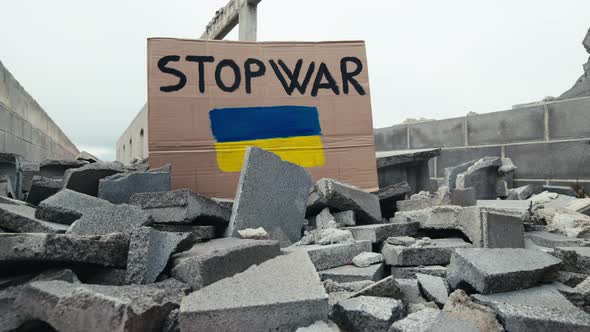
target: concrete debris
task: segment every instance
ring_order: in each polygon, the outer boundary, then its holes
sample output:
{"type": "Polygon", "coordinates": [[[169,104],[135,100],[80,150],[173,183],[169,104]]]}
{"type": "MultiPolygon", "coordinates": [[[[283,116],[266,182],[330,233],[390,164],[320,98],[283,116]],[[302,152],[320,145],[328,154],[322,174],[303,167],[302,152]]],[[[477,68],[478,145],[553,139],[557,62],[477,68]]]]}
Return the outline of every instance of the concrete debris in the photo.
{"type": "Polygon", "coordinates": [[[388,331],[393,322],[402,318],[405,314],[405,308],[402,301],[390,298],[367,296],[360,296],[354,298],[346,299],[341,301],[334,306],[334,310],[332,318],[342,329],[350,331],[388,331]]]}
{"type": "Polygon", "coordinates": [[[498,157],[484,157],[470,166],[463,172],[458,174],[456,178],[456,188],[462,189],[471,187],[475,188],[477,199],[494,199],[497,197],[496,190],[496,185],[499,167],[502,166],[502,160],[498,157]]]}
{"type": "Polygon", "coordinates": [[[24,205],[9,204],[5,203],[0,203],[0,228],[10,231],[20,233],[62,233],[68,230],[68,226],[57,223],[40,220],[35,217],[36,209],[30,206],[24,205]]]}
{"type": "MultiPolygon", "coordinates": [[[[468,170],[468,168],[475,164],[478,160],[472,160],[452,167],[448,167],[444,169],[444,180],[443,182],[446,187],[447,185],[449,189],[452,193],[457,187],[456,184],[458,175],[468,170]]],[[[463,187],[464,189],[469,187],[463,187]]]]}
{"type": "Polygon", "coordinates": [[[451,200],[450,204],[453,205],[464,207],[477,205],[477,201],[475,188],[469,187],[470,188],[456,189],[451,193],[451,200]]]}
{"type": "Polygon", "coordinates": [[[359,254],[353,258],[353,263],[355,266],[363,268],[363,267],[367,267],[374,264],[380,263],[384,260],[383,255],[379,253],[369,252],[364,252],[359,254]]]}
{"type": "Polygon", "coordinates": [[[555,281],[563,284],[570,287],[574,288],[588,278],[590,275],[580,273],[565,271],[558,271],[558,272],[555,278],[555,281]]]}
{"type": "Polygon", "coordinates": [[[424,296],[427,300],[435,302],[438,306],[444,306],[448,299],[449,287],[445,279],[438,277],[419,273],[415,275],[424,296]]]}
{"type": "Polygon", "coordinates": [[[428,302],[422,297],[421,293],[417,279],[395,279],[403,295],[402,300],[406,305],[423,303],[428,302]]]}
{"type": "Polygon", "coordinates": [[[372,194],[376,194],[379,200],[382,217],[387,219],[393,217],[396,211],[397,211],[396,202],[404,200],[406,196],[412,193],[412,189],[407,182],[401,182],[382,188],[372,194]]]}
{"type": "Polygon", "coordinates": [[[379,202],[379,198],[373,194],[365,192],[357,187],[330,179],[321,179],[315,183],[307,201],[307,215],[314,215],[326,207],[339,211],[354,210],[356,217],[357,223],[367,224],[380,223],[382,218],[379,202]]]}
{"type": "Polygon", "coordinates": [[[346,210],[348,211],[336,212],[332,214],[337,225],[340,226],[355,226],[356,224],[356,219],[355,212],[352,210],[346,210]]]}
{"type": "Polygon", "coordinates": [[[590,198],[585,198],[581,199],[577,199],[572,201],[567,205],[564,208],[586,215],[590,216],[590,198]]]}
{"type": "Polygon", "coordinates": [[[411,211],[420,210],[437,206],[445,205],[449,205],[451,201],[451,196],[446,194],[442,195],[438,192],[433,194],[427,191],[422,191],[418,193],[413,195],[407,200],[400,200],[396,202],[397,210],[401,212],[406,211],[411,211]]]}
{"type": "Polygon", "coordinates": [[[397,222],[382,224],[363,225],[343,228],[352,233],[353,238],[356,240],[368,240],[374,243],[382,242],[391,237],[406,236],[412,236],[417,233],[420,225],[418,222],[413,222],[397,222]]]}
{"type": "Polygon", "coordinates": [[[151,224],[153,220],[151,216],[145,212],[140,207],[125,204],[115,205],[109,203],[110,206],[98,207],[87,210],[80,219],[76,220],[70,227],[67,232],[68,234],[79,235],[99,235],[120,232],[127,234],[131,233],[138,227],[151,224]]]}
{"type": "Polygon", "coordinates": [[[74,168],[78,168],[84,166],[88,164],[88,162],[75,160],[45,160],[40,163],[39,170],[39,175],[44,177],[62,180],[67,169],[74,168]]]}
{"type": "Polygon", "coordinates": [[[341,331],[337,325],[333,322],[332,321],[328,321],[327,323],[323,321],[318,321],[313,324],[306,327],[301,327],[296,330],[296,332],[339,332],[341,331]]]}
{"type": "Polygon", "coordinates": [[[423,274],[442,278],[446,278],[447,273],[447,269],[445,266],[433,265],[428,266],[403,267],[391,266],[391,275],[398,279],[417,279],[416,274],[423,274]]]}
{"type": "Polygon", "coordinates": [[[28,193],[30,190],[31,184],[33,177],[39,175],[40,171],[40,163],[23,161],[20,166],[20,170],[22,174],[22,186],[21,190],[23,194],[28,193]]]}
{"type": "Polygon", "coordinates": [[[311,261],[305,253],[299,251],[276,257],[236,275],[219,281],[192,293],[183,299],[180,307],[179,322],[181,331],[233,331],[237,330],[262,331],[279,329],[294,330],[298,327],[308,326],[316,321],[328,319],[328,297],[311,261]],[[262,319],[251,319],[258,316],[262,319]]]}
{"type": "Polygon", "coordinates": [[[320,228],[307,233],[297,242],[293,244],[296,246],[308,245],[315,244],[324,245],[342,243],[349,243],[354,242],[353,236],[350,230],[346,230],[333,228],[320,228]]]}
{"type": "Polygon", "coordinates": [[[124,172],[123,168],[115,163],[107,163],[97,162],[88,164],[79,168],[70,168],[65,171],[62,184],[64,189],[68,189],[96,197],[98,194],[99,180],[115,174],[124,172]]]}
{"type": "Polygon", "coordinates": [[[488,294],[508,291],[531,287],[553,276],[558,270],[561,261],[550,255],[537,250],[505,248],[499,249],[486,249],[474,248],[472,249],[456,249],[452,256],[448,270],[447,279],[452,289],[473,289],[482,294],[488,294]]]}
{"type": "Polygon", "coordinates": [[[566,271],[586,274],[590,274],[590,247],[556,247],[553,255],[562,261],[561,269],[566,271]]]}
{"type": "Polygon", "coordinates": [[[330,279],[326,279],[322,282],[324,287],[328,293],[339,292],[345,291],[348,292],[357,292],[370,286],[376,283],[370,280],[362,280],[347,282],[337,282],[330,279]]]}
{"type": "Polygon", "coordinates": [[[319,271],[320,279],[325,280],[330,279],[334,281],[342,283],[347,282],[366,280],[377,281],[383,279],[384,275],[384,264],[381,263],[368,266],[369,267],[359,267],[352,265],[347,265],[319,271]]]}
{"type": "Polygon", "coordinates": [[[561,247],[590,247],[590,240],[577,238],[566,236],[559,234],[552,233],[545,231],[530,231],[525,233],[525,237],[530,240],[537,245],[540,246],[552,248],[561,247]]]}
{"type": "Polygon", "coordinates": [[[95,163],[100,161],[98,158],[91,154],[85,151],[81,151],[76,158],[76,160],[83,161],[91,163],[95,163]]]}
{"type": "Polygon", "coordinates": [[[478,331],[501,332],[505,331],[503,327],[496,318],[496,313],[491,309],[483,305],[476,303],[462,290],[458,289],[449,295],[447,301],[444,306],[443,311],[448,317],[469,322],[476,326],[478,331]]]}
{"type": "Polygon", "coordinates": [[[170,172],[158,171],[160,172],[150,171],[142,172],[122,173],[116,174],[100,179],[98,189],[98,197],[106,200],[114,204],[128,203],[131,196],[136,193],[149,192],[162,192],[171,190],[171,177],[170,172]]]}
{"type": "Polygon", "coordinates": [[[573,197],[577,197],[577,193],[576,192],[572,187],[568,186],[547,185],[543,185],[542,187],[544,191],[550,192],[552,193],[556,193],[560,195],[564,195],[573,197]]]}
{"type": "Polygon", "coordinates": [[[408,266],[431,265],[445,265],[449,263],[453,251],[458,248],[468,248],[472,245],[458,238],[446,238],[444,239],[433,239],[427,244],[417,242],[409,246],[393,245],[385,242],[381,251],[385,259],[386,264],[394,266],[408,266]]]}
{"type": "Polygon", "coordinates": [[[173,255],[171,273],[173,277],[183,281],[190,285],[196,290],[216,282],[224,278],[230,277],[247,269],[252,265],[259,264],[280,254],[279,246],[277,241],[269,240],[252,240],[232,238],[223,238],[221,239],[215,239],[207,242],[194,244],[189,250],[173,255]]]}
{"type": "Polygon", "coordinates": [[[261,240],[269,240],[271,239],[269,234],[261,227],[255,229],[251,228],[244,229],[238,231],[240,238],[244,239],[261,240]]]}
{"type": "Polygon", "coordinates": [[[17,198],[16,193],[16,192],[12,183],[10,177],[9,177],[5,175],[0,175],[0,197],[5,197],[14,199],[17,198]]]}
{"type": "Polygon", "coordinates": [[[533,213],[533,220],[538,223],[542,223],[547,225],[547,229],[550,231],[558,232],[569,237],[590,238],[590,216],[563,208],[546,208],[535,209],[533,213]]]}
{"type": "Polygon", "coordinates": [[[366,296],[389,297],[389,298],[400,299],[400,300],[404,298],[404,294],[401,287],[393,277],[389,276],[374,283],[370,284],[354,293],[351,297],[366,296]]]}
{"type": "Polygon", "coordinates": [[[94,209],[104,207],[108,208],[112,206],[112,204],[104,200],[68,189],[64,189],[42,201],[38,204],[38,208],[35,214],[37,218],[62,224],[69,225],[80,218],[85,214],[91,213],[94,209]]]}
{"type": "Polygon", "coordinates": [[[435,309],[427,308],[410,314],[403,319],[398,321],[394,322],[388,332],[426,332],[432,326],[434,322],[440,314],[440,309],[435,309]]]}
{"type": "Polygon", "coordinates": [[[225,232],[226,236],[239,236],[237,231],[241,229],[263,227],[270,235],[272,239],[279,241],[282,247],[286,247],[300,240],[305,212],[305,203],[312,185],[311,175],[306,169],[292,163],[284,161],[278,156],[273,153],[254,147],[248,147],[244,158],[244,163],[238,184],[235,200],[230,222],[225,232]]]}
{"type": "Polygon", "coordinates": [[[517,187],[519,188],[510,189],[508,195],[506,199],[509,200],[525,200],[529,198],[534,193],[535,189],[536,188],[532,185],[524,185],[526,186],[517,187]]]}
{"type": "Polygon", "coordinates": [[[326,245],[318,245],[292,246],[285,249],[290,252],[301,249],[307,252],[312,262],[318,271],[351,264],[354,257],[363,252],[372,251],[372,246],[370,241],[355,241],[357,242],[332,244],[326,245]]]}
{"type": "Polygon", "coordinates": [[[167,265],[170,256],[184,246],[185,247],[190,247],[192,240],[192,233],[179,233],[163,232],[147,227],[138,227],[130,235],[129,251],[127,261],[127,269],[126,282],[130,284],[145,284],[155,282],[157,278],[167,265]]]}
{"type": "Polygon", "coordinates": [[[61,189],[62,185],[62,181],[59,179],[53,179],[35,175],[32,178],[29,188],[26,201],[34,205],[38,205],[42,201],[55,194],[61,189]]]}
{"type": "Polygon", "coordinates": [[[315,227],[317,229],[336,228],[337,226],[337,222],[336,224],[335,218],[330,212],[329,208],[324,208],[317,216],[311,217],[309,218],[309,222],[311,226],[315,227]]]}

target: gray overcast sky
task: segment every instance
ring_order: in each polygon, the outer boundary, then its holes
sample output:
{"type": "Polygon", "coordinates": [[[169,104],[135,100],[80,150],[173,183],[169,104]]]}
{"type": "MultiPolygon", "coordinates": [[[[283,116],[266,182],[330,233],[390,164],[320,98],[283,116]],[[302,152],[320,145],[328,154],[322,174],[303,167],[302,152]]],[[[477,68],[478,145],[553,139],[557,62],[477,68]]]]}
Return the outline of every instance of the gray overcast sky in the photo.
{"type": "MultiPolygon", "coordinates": [[[[258,8],[258,40],[308,41],[362,39],[367,43],[374,127],[383,127],[398,123],[409,117],[445,118],[463,115],[470,111],[481,113],[508,109],[514,104],[539,100],[546,96],[556,96],[567,90],[582,73],[582,66],[588,56],[580,44],[589,26],[590,0],[507,0],[485,1],[463,0],[388,0],[384,1],[332,0],[263,0],[258,8]]],[[[198,38],[217,9],[226,4],[227,0],[180,0],[176,1],[126,0],[79,1],[69,0],[2,0],[0,26],[0,59],[20,82],[77,145],[107,160],[114,159],[115,143],[146,100],[146,37],[198,38]]],[[[236,29],[225,39],[238,39],[236,29]]]]}

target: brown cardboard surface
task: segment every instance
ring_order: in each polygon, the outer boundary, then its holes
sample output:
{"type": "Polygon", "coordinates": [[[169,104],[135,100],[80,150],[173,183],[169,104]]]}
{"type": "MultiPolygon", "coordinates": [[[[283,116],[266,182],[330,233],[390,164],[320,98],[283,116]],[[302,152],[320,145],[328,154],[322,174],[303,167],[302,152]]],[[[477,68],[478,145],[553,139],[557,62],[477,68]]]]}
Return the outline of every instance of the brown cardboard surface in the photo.
{"type": "MultiPolygon", "coordinates": [[[[148,116],[150,163],[155,167],[172,163],[172,188],[188,188],[210,197],[231,197],[235,195],[239,172],[223,172],[218,168],[215,141],[211,130],[208,111],[216,108],[296,105],[317,107],[325,160],[324,165],[308,168],[315,180],[325,177],[334,178],[360,187],[367,190],[377,188],[376,162],[370,100],[369,82],[365,46],[362,41],[304,43],[296,42],[263,42],[259,43],[158,38],[150,38],[148,42],[148,116]],[[284,90],[268,61],[281,59],[292,71],[299,59],[303,60],[299,82],[303,79],[311,61],[315,62],[315,71],[304,94],[296,90],[290,95],[284,90]],[[238,65],[242,80],[238,88],[232,92],[223,91],[214,80],[216,66],[222,59],[231,59],[238,65]],[[362,62],[362,71],[353,77],[364,90],[364,96],[349,82],[349,93],[344,94],[341,62],[341,58],[356,57],[362,62]],[[325,64],[339,89],[338,95],[330,88],[319,89],[316,97],[311,95],[312,86],[321,63],[325,64]],[[168,92],[161,91],[161,87],[177,85],[179,78],[169,73],[162,72],[158,65],[161,58],[170,55],[179,55],[179,61],[170,62],[165,66],[181,71],[186,77],[186,83],[180,90],[168,92]],[[249,58],[256,58],[266,65],[265,75],[251,78],[251,94],[245,91],[244,62],[249,58]],[[213,56],[215,61],[204,64],[204,93],[199,92],[199,64],[185,60],[188,55],[213,56]]],[[[234,81],[234,74],[226,67],[221,73],[221,80],[229,85],[234,81]]],[[[347,71],[354,71],[354,64],[347,63],[347,71]]],[[[323,76],[322,83],[328,82],[323,76]]]]}

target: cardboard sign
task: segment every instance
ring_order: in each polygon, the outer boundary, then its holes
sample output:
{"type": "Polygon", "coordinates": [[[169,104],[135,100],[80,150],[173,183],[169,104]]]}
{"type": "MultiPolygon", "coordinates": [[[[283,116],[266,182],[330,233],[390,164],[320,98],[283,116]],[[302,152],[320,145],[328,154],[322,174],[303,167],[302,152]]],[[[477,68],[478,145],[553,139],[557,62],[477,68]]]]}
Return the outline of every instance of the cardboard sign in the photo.
{"type": "Polygon", "coordinates": [[[315,180],[325,177],[334,178],[370,190],[377,188],[377,180],[368,73],[364,41],[308,43],[266,42],[260,43],[152,38],[148,40],[148,122],[150,162],[154,167],[172,163],[172,183],[174,188],[187,188],[210,197],[234,197],[246,147],[255,146],[274,152],[286,160],[308,168],[315,180]]]}

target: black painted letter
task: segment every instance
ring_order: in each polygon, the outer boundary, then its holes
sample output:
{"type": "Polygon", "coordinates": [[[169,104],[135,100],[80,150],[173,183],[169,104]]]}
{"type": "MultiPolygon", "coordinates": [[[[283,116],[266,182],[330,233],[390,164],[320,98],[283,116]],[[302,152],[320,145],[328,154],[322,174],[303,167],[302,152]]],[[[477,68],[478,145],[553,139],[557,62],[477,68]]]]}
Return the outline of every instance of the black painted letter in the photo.
{"type": "Polygon", "coordinates": [[[312,90],[311,96],[316,97],[319,89],[331,89],[335,95],[339,95],[339,88],[336,82],[324,62],[322,62],[319,67],[316,76],[312,90]],[[321,83],[324,76],[328,83],[321,83]]]}
{"type": "Polygon", "coordinates": [[[259,77],[264,75],[266,71],[266,68],[263,62],[257,59],[252,58],[248,58],[244,63],[245,71],[245,81],[246,93],[251,94],[251,79],[255,77],[259,77]],[[256,65],[259,69],[256,71],[252,71],[252,65],[256,65]]]}
{"type": "Polygon", "coordinates": [[[312,75],[315,68],[315,63],[311,62],[309,66],[306,74],[301,85],[299,82],[299,76],[301,69],[303,61],[304,60],[300,59],[296,63],[293,73],[282,60],[278,60],[278,62],[290,81],[288,85],[283,75],[274,61],[270,60],[269,62],[278,79],[282,85],[285,91],[290,96],[296,88],[302,96],[305,92],[312,75]]]}
{"type": "Polygon", "coordinates": [[[186,77],[182,72],[178,70],[173,68],[167,67],[168,62],[176,62],[180,60],[180,56],[176,55],[169,55],[163,57],[159,60],[157,65],[161,72],[173,75],[179,78],[178,84],[169,86],[164,86],[160,87],[160,91],[165,92],[170,92],[177,91],[181,89],[185,86],[187,81],[186,77]]]}
{"type": "Polygon", "coordinates": [[[186,61],[194,62],[198,63],[198,80],[199,92],[204,94],[205,88],[204,67],[204,63],[207,62],[213,62],[215,57],[211,56],[198,56],[188,55],[190,56],[186,56],[186,61]]]}
{"type": "Polygon", "coordinates": [[[215,79],[217,84],[220,89],[226,92],[232,92],[238,89],[241,82],[241,77],[240,70],[237,64],[233,60],[229,59],[225,59],[220,61],[217,66],[215,72],[215,79]],[[234,78],[234,83],[230,86],[226,86],[221,77],[221,73],[224,67],[229,67],[233,70],[235,79],[234,78]]]}
{"type": "Polygon", "coordinates": [[[358,93],[361,95],[366,95],[365,91],[356,79],[352,78],[362,72],[363,67],[362,63],[359,58],[353,57],[343,57],[340,62],[341,73],[342,77],[343,91],[344,94],[348,94],[349,90],[348,82],[350,82],[358,93]],[[347,72],[347,62],[351,62],[356,65],[356,69],[351,72],[347,72]]]}

